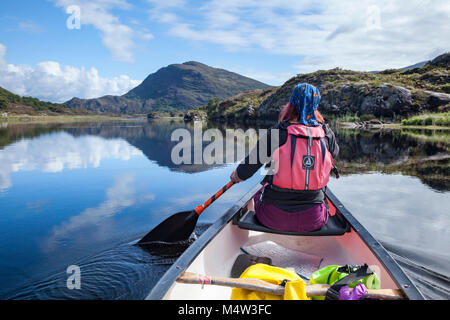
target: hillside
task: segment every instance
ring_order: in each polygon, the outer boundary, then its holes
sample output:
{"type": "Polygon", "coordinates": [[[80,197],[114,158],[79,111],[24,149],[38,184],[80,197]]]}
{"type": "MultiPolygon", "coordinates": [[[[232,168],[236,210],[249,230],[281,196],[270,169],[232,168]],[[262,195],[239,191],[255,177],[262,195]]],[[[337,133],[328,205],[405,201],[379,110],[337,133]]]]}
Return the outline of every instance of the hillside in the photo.
{"type": "Polygon", "coordinates": [[[81,109],[77,110],[73,110],[69,109],[63,104],[42,101],[36,98],[30,97],[22,97],[11,92],[1,87],[0,88],[0,113],[27,114],[32,115],[43,114],[47,115],[74,114],[87,114],[86,110],[81,109]]]}
{"type": "MultiPolygon", "coordinates": [[[[236,121],[253,119],[256,115],[256,110],[264,100],[271,96],[279,87],[270,87],[265,89],[260,89],[245,91],[234,96],[221,101],[217,99],[211,99],[206,106],[196,109],[200,112],[206,113],[209,119],[217,121],[236,121]]],[[[196,110],[191,113],[196,113],[196,110]]]]}
{"type": "Polygon", "coordinates": [[[318,87],[322,96],[319,108],[323,113],[338,116],[347,114],[372,115],[376,117],[386,117],[405,116],[422,112],[440,111],[440,107],[450,104],[450,54],[445,54],[438,57],[421,67],[407,70],[386,70],[375,74],[371,73],[337,69],[298,75],[289,80],[270,97],[263,102],[258,110],[258,116],[274,116],[289,99],[293,88],[296,84],[305,82],[310,83],[318,87]]]}
{"type": "MultiPolygon", "coordinates": [[[[228,104],[224,101],[216,104],[217,108],[201,108],[207,112],[209,118],[228,118],[227,113],[242,114],[250,106],[255,112],[253,117],[257,119],[276,119],[282,106],[288,102],[294,86],[299,83],[309,83],[319,88],[322,97],[319,110],[326,115],[334,116],[355,115],[359,116],[363,115],[388,118],[403,117],[424,112],[433,112],[448,111],[450,107],[450,53],[446,53],[417,68],[391,69],[375,73],[344,70],[338,68],[325,71],[322,70],[307,74],[300,74],[290,79],[280,87],[273,89],[269,95],[258,105],[251,102],[253,93],[249,92],[248,103],[239,103],[239,106],[228,104]]],[[[228,100],[245,100],[246,96],[233,97],[228,100]]]]}
{"type": "Polygon", "coordinates": [[[232,72],[208,66],[198,62],[191,61],[181,64],[173,64],[160,69],[155,73],[151,74],[138,86],[122,96],[107,96],[94,99],[83,99],[73,98],[65,104],[70,108],[78,108],[82,107],[93,111],[117,113],[138,114],[147,113],[151,111],[165,111],[186,110],[196,108],[206,104],[211,98],[225,99],[246,90],[263,89],[268,87],[268,85],[232,72]]]}

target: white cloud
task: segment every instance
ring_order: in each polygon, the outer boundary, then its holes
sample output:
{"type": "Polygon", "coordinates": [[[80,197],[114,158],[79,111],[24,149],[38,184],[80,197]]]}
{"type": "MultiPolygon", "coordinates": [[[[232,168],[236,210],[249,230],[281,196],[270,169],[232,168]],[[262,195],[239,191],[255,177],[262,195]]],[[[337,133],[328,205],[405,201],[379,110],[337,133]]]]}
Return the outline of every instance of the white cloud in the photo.
{"type": "Polygon", "coordinates": [[[255,79],[267,84],[276,86],[281,85],[296,74],[294,71],[290,72],[272,72],[259,69],[234,65],[218,65],[214,67],[225,69],[242,75],[250,78],[255,79]]]}
{"type": "Polygon", "coordinates": [[[45,135],[35,139],[27,140],[22,140],[7,146],[2,150],[0,150],[0,191],[8,189],[13,185],[10,176],[12,172],[39,170],[46,172],[60,172],[66,169],[70,170],[75,169],[93,167],[98,167],[103,159],[118,159],[126,161],[132,157],[142,155],[142,152],[121,139],[104,139],[100,137],[92,136],[87,136],[75,137],[65,132],[49,135],[45,135]]]}
{"type": "Polygon", "coordinates": [[[244,70],[240,68],[234,71],[250,78],[256,79],[264,83],[271,85],[277,86],[281,85],[289,79],[294,76],[295,76],[295,72],[270,72],[262,70],[244,70]]]}
{"type": "Polygon", "coordinates": [[[18,27],[20,30],[31,33],[41,33],[44,31],[43,27],[32,21],[28,20],[27,21],[23,21],[19,22],[18,27]]]}
{"type": "Polygon", "coordinates": [[[446,0],[420,0],[384,1],[365,0],[356,2],[334,0],[320,1],[300,0],[296,1],[278,0],[259,1],[255,0],[211,0],[196,8],[191,8],[191,14],[183,15],[183,6],[171,6],[158,9],[161,16],[173,17],[166,20],[170,34],[192,41],[201,41],[221,44],[228,49],[236,50],[253,49],[262,50],[267,53],[298,56],[299,60],[296,71],[306,72],[337,67],[359,70],[375,70],[393,67],[400,67],[428,59],[432,53],[450,50],[450,23],[450,3],[446,0]]]}
{"type": "Polygon", "coordinates": [[[179,19],[177,14],[170,12],[172,9],[179,10],[184,8],[187,0],[168,0],[164,1],[158,0],[146,0],[151,6],[151,10],[148,10],[150,20],[158,21],[164,23],[176,23],[179,19]]]}
{"type": "Polygon", "coordinates": [[[105,95],[121,95],[127,92],[141,83],[141,80],[134,80],[125,75],[111,78],[104,78],[100,76],[97,69],[93,68],[88,69],[69,66],[62,66],[57,62],[51,61],[47,61],[39,63],[35,66],[23,65],[14,65],[7,62],[5,58],[6,47],[0,43],[0,86],[17,94],[25,96],[32,96],[40,99],[57,102],[65,102],[73,97],[88,98],[93,98],[105,95]]]}
{"type": "Polygon", "coordinates": [[[111,51],[114,60],[126,62],[134,62],[133,51],[135,47],[135,38],[146,40],[152,39],[153,35],[147,31],[137,31],[127,25],[121,23],[119,18],[111,12],[114,10],[129,10],[132,6],[125,0],[55,0],[56,5],[65,9],[71,6],[78,6],[80,10],[81,25],[92,25],[101,32],[102,40],[103,44],[111,51]]]}

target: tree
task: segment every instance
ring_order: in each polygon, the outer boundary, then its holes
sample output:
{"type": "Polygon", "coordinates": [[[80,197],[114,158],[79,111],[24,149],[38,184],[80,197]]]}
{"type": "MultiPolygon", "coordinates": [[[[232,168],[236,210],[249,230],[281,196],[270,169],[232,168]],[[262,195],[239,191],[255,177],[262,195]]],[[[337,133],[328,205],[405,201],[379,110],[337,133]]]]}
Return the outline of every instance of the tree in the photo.
{"type": "Polygon", "coordinates": [[[217,98],[213,98],[208,101],[207,110],[207,114],[209,115],[214,114],[218,112],[218,108],[220,100],[217,98]]]}
{"type": "Polygon", "coordinates": [[[0,109],[5,109],[7,108],[9,104],[7,99],[4,97],[0,96],[0,109]]]}

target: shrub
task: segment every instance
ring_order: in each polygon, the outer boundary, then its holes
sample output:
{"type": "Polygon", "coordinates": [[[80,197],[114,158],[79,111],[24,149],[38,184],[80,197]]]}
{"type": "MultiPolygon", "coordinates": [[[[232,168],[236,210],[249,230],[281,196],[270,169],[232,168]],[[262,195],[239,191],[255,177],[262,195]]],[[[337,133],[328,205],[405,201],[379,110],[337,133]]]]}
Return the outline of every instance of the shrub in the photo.
{"type": "Polygon", "coordinates": [[[427,126],[435,125],[440,126],[450,126],[450,112],[442,112],[440,113],[432,113],[415,116],[409,119],[405,119],[401,121],[402,125],[406,125],[427,126]]]}
{"type": "Polygon", "coordinates": [[[448,83],[446,84],[441,87],[443,92],[450,94],[450,84],[448,83]]]}
{"type": "Polygon", "coordinates": [[[435,125],[440,126],[450,126],[450,117],[445,117],[447,118],[440,118],[436,119],[435,124],[435,125]]]}
{"type": "Polygon", "coordinates": [[[423,119],[419,118],[415,118],[411,119],[412,126],[413,125],[422,125],[424,124],[423,119]]]}
{"type": "Polygon", "coordinates": [[[8,102],[6,98],[2,97],[0,97],[0,109],[6,109],[8,106],[8,102]]]}
{"type": "Polygon", "coordinates": [[[366,121],[377,118],[372,114],[364,114],[360,116],[360,120],[362,121],[366,121]]]}
{"type": "Polygon", "coordinates": [[[208,105],[206,106],[206,110],[208,114],[213,114],[217,112],[218,112],[218,107],[220,100],[217,98],[213,98],[208,101],[208,105]]]}
{"type": "Polygon", "coordinates": [[[423,121],[423,125],[432,125],[433,123],[433,118],[429,117],[426,118],[421,121],[423,121]]]}
{"type": "Polygon", "coordinates": [[[358,122],[360,120],[356,113],[354,114],[353,114],[349,111],[347,111],[345,115],[342,115],[337,118],[338,121],[349,122],[358,122]]]}

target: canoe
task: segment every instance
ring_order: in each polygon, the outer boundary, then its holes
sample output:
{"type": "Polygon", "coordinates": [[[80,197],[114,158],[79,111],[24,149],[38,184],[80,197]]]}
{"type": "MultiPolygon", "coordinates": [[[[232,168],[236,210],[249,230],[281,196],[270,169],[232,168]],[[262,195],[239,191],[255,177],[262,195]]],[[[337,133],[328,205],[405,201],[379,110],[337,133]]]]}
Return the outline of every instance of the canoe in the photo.
{"type": "Polygon", "coordinates": [[[329,205],[330,215],[329,221],[321,230],[309,233],[294,233],[286,232],[282,233],[268,229],[258,223],[253,212],[249,212],[244,209],[245,205],[260,188],[260,183],[249,191],[238,201],[220,218],[213,224],[191,245],[181,255],[156,284],[145,299],[152,300],[226,300],[230,299],[232,289],[228,287],[216,286],[204,286],[177,282],[177,278],[183,274],[191,273],[216,277],[229,278],[236,260],[247,249],[269,244],[286,250],[271,250],[272,254],[278,254],[284,256],[288,255],[305,257],[320,258],[320,268],[330,265],[361,265],[368,264],[371,270],[375,272],[380,280],[380,289],[399,289],[405,299],[416,300],[424,300],[423,296],[391,256],[357,220],[328,188],[326,194],[329,205]]]}

